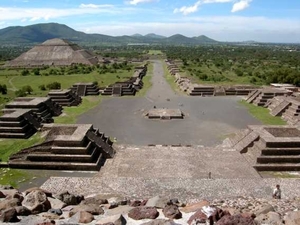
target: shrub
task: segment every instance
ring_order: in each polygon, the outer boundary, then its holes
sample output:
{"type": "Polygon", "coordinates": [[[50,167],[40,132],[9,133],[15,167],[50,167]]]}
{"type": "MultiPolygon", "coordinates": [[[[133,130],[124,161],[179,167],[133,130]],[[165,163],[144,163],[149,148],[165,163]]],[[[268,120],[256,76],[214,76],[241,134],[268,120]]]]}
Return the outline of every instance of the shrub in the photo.
{"type": "Polygon", "coordinates": [[[27,86],[23,86],[22,89],[25,93],[31,94],[31,93],[33,90],[31,86],[29,85],[25,85],[27,86]]]}
{"type": "Polygon", "coordinates": [[[26,92],[22,89],[15,91],[15,95],[18,97],[23,97],[27,96],[26,92]]]}
{"type": "Polygon", "coordinates": [[[0,84],[0,91],[3,95],[7,94],[7,86],[5,84],[3,85],[0,84]]]}
{"type": "Polygon", "coordinates": [[[22,76],[26,76],[30,74],[29,70],[27,69],[23,69],[25,70],[22,70],[21,74],[22,76]]]}
{"type": "Polygon", "coordinates": [[[43,84],[39,86],[39,89],[43,91],[47,90],[46,89],[45,85],[43,84]]]}
{"type": "Polygon", "coordinates": [[[49,89],[61,89],[61,84],[58,82],[52,82],[54,83],[49,83],[46,87],[49,89]]]}

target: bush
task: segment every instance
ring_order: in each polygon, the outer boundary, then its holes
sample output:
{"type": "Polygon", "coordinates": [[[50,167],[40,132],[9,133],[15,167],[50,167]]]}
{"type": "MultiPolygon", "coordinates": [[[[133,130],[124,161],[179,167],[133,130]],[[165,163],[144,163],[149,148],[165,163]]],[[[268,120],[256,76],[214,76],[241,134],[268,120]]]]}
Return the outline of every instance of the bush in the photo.
{"type": "Polygon", "coordinates": [[[23,97],[27,96],[26,92],[22,89],[15,91],[15,95],[18,97],[23,97]]]}
{"type": "Polygon", "coordinates": [[[22,76],[26,76],[30,74],[29,70],[27,69],[23,69],[25,70],[22,70],[21,74],[22,76]]]}
{"type": "Polygon", "coordinates": [[[97,86],[98,85],[98,81],[93,81],[93,84],[97,86]]]}
{"type": "Polygon", "coordinates": [[[58,82],[52,82],[54,83],[49,83],[46,87],[49,89],[61,89],[61,84],[58,82]]]}
{"type": "Polygon", "coordinates": [[[45,85],[43,84],[39,86],[39,89],[43,91],[47,90],[46,89],[45,85]]]}
{"type": "Polygon", "coordinates": [[[31,86],[29,85],[25,85],[27,86],[23,86],[21,90],[22,90],[26,93],[31,94],[31,93],[33,90],[31,86]]]}
{"type": "Polygon", "coordinates": [[[7,94],[7,86],[5,84],[3,85],[0,84],[0,91],[3,95],[7,94]]]}

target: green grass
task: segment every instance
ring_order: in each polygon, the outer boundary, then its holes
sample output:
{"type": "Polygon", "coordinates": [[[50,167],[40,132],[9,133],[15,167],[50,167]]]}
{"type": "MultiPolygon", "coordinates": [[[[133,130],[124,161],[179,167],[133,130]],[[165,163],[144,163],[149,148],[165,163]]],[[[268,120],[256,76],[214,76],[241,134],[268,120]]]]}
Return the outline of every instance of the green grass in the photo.
{"type": "Polygon", "coordinates": [[[100,104],[100,103],[104,97],[100,96],[87,96],[82,98],[82,102],[79,106],[65,107],[63,111],[63,114],[58,117],[54,117],[54,121],[55,123],[66,124],[72,124],[76,123],[78,116],[79,116],[84,113],[100,104]]]}
{"type": "Polygon", "coordinates": [[[252,116],[253,116],[260,121],[265,125],[286,125],[286,122],[279,117],[275,117],[270,114],[268,109],[263,107],[256,106],[252,104],[248,103],[244,100],[242,100],[241,99],[240,104],[246,107],[252,116]]]}
{"type": "Polygon", "coordinates": [[[30,138],[25,140],[21,139],[1,139],[0,142],[0,160],[3,162],[7,162],[10,156],[11,155],[20,151],[21,149],[30,147],[30,146],[38,144],[43,142],[44,139],[41,137],[39,133],[35,134],[37,135],[34,135],[30,138]]]}
{"type": "Polygon", "coordinates": [[[147,74],[146,75],[143,79],[143,84],[144,84],[142,89],[141,90],[137,92],[136,96],[139,97],[145,96],[148,90],[152,87],[152,83],[151,81],[153,74],[153,63],[150,63],[148,66],[147,74]]]}
{"type": "Polygon", "coordinates": [[[163,54],[161,50],[149,50],[148,53],[150,55],[162,55],[163,54]]]}
{"type": "Polygon", "coordinates": [[[0,184],[3,185],[10,185],[14,187],[14,188],[18,188],[19,183],[25,182],[30,180],[31,178],[30,174],[22,170],[6,168],[0,168],[0,184]]]}

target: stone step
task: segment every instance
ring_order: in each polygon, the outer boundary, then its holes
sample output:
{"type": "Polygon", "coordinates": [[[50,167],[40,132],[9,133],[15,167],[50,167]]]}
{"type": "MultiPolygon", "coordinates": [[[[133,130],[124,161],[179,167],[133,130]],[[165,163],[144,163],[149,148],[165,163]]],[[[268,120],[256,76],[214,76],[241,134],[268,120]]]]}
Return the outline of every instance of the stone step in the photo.
{"type": "Polygon", "coordinates": [[[300,163],[300,155],[288,155],[290,156],[282,155],[270,156],[262,155],[257,158],[257,163],[261,164],[272,163],[300,163]]]}
{"type": "Polygon", "coordinates": [[[29,128],[30,130],[30,126],[31,125],[27,124],[22,127],[6,127],[0,126],[0,133],[21,133],[26,132],[29,128]]]}
{"type": "Polygon", "coordinates": [[[0,120],[0,126],[7,127],[21,127],[25,125],[26,124],[27,124],[26,120],[16,121],[4,121],[0,120]]]}
{"type": "Polygon", "coordinates": [[[31,129],[29,130],[25,133],[12,133],[6,132],[0,133],[0,138],[5,138],[20,139],[27,139],[33,135],[36,131],[35,129],[31,129]]]}
{"type": "Polygon", "coordinates": [[[253,167],[258,171],[300,171],[300,164],[287,163],[285,164],[274,163],[270,164],[257,164],[253,167]]]}
{"type": "Polygon", "coordinates": [[[273,156],[286,155],[300,155],[300,147],[298,148],[268,148],[262,149],[262,155],[268,156],[272,156],[273,154],[273,156]]]}
{"type": "Polygon", "coordinates": [[[68,147],[53,146],[51,149],[51,153],[54,154],[70,154],[79,155],[83,155],[87,154],[90,149],[90,146],[84,147],[76,147],[66,146],[68,147]]]}
{"type": "Polygon", "coordinates": [[[254,90],[256,91],[251,92],[246,99],[246,100],[248,103],[252,103],[260,94],[260,91],[258,90],[254,90]]]}
{"type": "Polygon", "coordinates": [[[266,142],[266,147],[269,148],[299,148],[300,146],[300,141],[291,141],[293,140],[284,142],[273,141],[275,142],[271,141],[266,142]]]}

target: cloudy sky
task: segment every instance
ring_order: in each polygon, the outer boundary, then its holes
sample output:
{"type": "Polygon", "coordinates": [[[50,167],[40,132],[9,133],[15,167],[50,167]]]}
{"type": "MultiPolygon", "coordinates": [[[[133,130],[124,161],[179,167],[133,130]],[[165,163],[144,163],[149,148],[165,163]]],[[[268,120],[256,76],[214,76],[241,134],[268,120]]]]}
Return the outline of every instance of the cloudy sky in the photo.
{"type": "Polygon", "coordinates": [[[53,0],[49,1],[43,0],[0,0],[0,29],[9,26],[24,26],[39,23],[55,22],[65,24],[74,29],[90,33],[98,33],[116,36],[121,35],[131,35],[137,33],[143,34],[152,33],[168,36],[179,33],[189,37],[203,35],[221,41],[246,41],[251,40],[267,42],[287,42],[300,43],[300,0],[53,0]]]}

